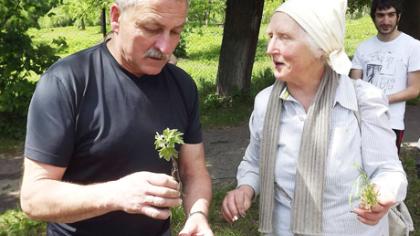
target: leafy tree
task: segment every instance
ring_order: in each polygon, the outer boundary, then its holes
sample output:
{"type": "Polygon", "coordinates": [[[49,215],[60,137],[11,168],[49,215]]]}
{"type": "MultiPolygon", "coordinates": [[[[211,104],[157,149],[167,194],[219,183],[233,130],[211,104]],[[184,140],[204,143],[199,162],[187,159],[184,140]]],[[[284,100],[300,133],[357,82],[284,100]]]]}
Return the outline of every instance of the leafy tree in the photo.
{"type": "Polygon", "coordinates": [[[224,22],[224,12],[225,8],[226,0],[195,0],[189,2],[189,8],[188,21],[200,25],[219,24],[224,22]]]}
{"type": "Polygon", "coordinates": [[[14,0],[0,0],[0,38],[0,133],[7,131],[10,133],[15,133],[10,123],[12,121],[17,122],[26,116],[26,110],[35,85],[26,79],[32,74],[40,74],[59,57],[54,56],[55,50],[48,45],[44,44],[34,45],[31,38],[27,33],[28,28],[33,27],[38,27],[37,21],[39,17],[47,13],[57,2],[57,0],[45,0],[41,1],[25,0],[18,1],[14,0]]]}

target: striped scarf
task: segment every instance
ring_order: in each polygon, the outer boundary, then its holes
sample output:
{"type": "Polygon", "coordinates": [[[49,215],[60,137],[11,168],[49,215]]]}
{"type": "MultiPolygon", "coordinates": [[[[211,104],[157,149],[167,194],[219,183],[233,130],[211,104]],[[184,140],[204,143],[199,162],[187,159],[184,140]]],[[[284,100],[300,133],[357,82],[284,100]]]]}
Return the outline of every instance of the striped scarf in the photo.
{"type": "MultiPolygon", "coordinates": [[[[323,78],[321,81],[315,96],[315,100],[309,108],[303,130],[297,166],[295,181],[294,199],[292,205],[292,230],[295,235],[311,235],[322,234],[323,200],[325,169],[325,161],[327,156],[328,144],[330,118],[337,86],[338,84],[338,74],[326,66],[323,78]]],[[[260,155],[260,182],[261,186],[260,201],[259,231],[262,233],[271,233],[274,204],[274,178],[275,162],[277,154],[281,113],[283,104],[280,95],[285,86],[283,82],[276,80],[268,102],[266,114],[264,122],[260,155]]]]}

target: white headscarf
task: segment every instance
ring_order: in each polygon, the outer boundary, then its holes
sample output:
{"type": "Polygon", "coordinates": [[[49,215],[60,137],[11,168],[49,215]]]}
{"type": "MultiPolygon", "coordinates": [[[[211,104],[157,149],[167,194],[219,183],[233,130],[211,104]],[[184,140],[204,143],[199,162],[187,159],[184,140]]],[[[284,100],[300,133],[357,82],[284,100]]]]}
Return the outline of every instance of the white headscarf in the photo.
{"type": "Polygon", "coordinates": [[[276,12],[284,12],[296,21],[308,34],[315,44],[323,50],[328,55],[327,62],[332,69],[339,74],[348,74],[351,67],[351,63],[344,49],[345,23],[345,15],[347,7],[347,0],[288,0],[277,9],[276,12]]]}

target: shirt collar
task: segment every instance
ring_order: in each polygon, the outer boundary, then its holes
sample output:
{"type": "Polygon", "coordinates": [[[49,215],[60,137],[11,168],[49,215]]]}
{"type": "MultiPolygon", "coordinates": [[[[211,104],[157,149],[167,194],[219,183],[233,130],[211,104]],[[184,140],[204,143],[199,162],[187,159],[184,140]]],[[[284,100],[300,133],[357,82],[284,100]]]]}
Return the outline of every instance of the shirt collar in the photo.
{"type": "Polygon", "coordinates": [[[358,107],[356,94],[353,82],[348,76],[344,75],[340,75],[339,83],[337,89],[334,103],[334,107],[337,103],[339,104],[345,108],[346,108],[353,111],[358,111],[358,107]]]}
{"type": "MultiPolygon", "coordinates": [[[[341,74],[338,83],[338,85],[334,102],[334,107],[337,103],[339,104],[343,107],[350,110],[354,111],[358,111],[358,105],[357,101],[356,94],[353,82],[349,77],[341,74]]],[[[284,101],[290,101],[297,102],[297,100],[292,96],[290,94],[287,87],[286,85],[278,97],[284,101]]]]}

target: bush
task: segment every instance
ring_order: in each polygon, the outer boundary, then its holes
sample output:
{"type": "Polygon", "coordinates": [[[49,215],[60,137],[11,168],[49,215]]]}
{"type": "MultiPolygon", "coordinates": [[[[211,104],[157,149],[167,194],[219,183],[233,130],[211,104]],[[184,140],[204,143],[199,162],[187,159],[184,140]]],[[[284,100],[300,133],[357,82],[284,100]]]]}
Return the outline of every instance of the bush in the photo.
{"type": "Polygon", "coordinates": [[[0,215],[0,236],[22,235],[45,235],[46,227],[46,223],[30,220],[24,215],[24,213],[18,210],[9,210],[4,213],[0,215]]]}

